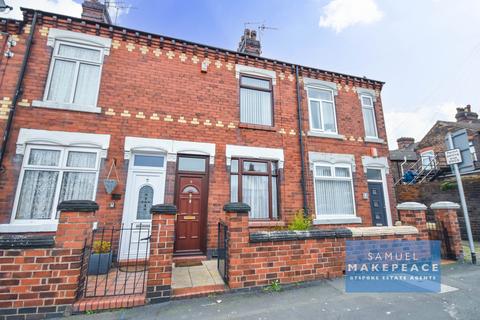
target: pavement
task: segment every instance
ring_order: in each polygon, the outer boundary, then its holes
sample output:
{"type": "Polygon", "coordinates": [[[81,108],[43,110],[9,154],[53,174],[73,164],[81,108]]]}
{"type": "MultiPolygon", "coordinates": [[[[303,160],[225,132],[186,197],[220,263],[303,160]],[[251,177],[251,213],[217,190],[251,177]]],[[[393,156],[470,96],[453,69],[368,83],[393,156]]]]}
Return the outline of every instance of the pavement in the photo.
{"type": "Polygon", "coordinates": [[[370,319],[374,320],[389,319],[420,319],[424,320],[461,319],[480,319],[480,267],[467,264],[451,264],[442,266],[442,283],[444,287],[443,293],[360,293],[352,294],[344,292],[344,279],[338,279],[321,281],[307,287],[295,287],[277,292],[265,292],[261,291],[242,293],[233,293],[194,299],[172,301],[167,303],[109,312],[71,317],[70,320],[92,320],[163,319],[193,319],[197,320],[234,319],[276,320],[313,319],[317,320],[340,319],[370,319]]]}

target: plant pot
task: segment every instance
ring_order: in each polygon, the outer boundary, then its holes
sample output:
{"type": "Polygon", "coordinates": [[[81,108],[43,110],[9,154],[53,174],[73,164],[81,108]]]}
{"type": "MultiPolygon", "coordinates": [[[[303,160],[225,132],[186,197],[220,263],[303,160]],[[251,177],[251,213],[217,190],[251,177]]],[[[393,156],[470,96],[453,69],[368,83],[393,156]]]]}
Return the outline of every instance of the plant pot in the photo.
{"type": "Polygon", "coordinates": [[[91,275],[107,274],[111,266],[112,262],[112,256],[111,252],[107,253],[92,253],[89,260],[88,267],[88,274],[91,275]]]}
{"type": "Polygon", "coordinates": [[[111,194],[118,184],[118,181],[114,179],[104,179],[104,185],[105,189],[108,194],[111,194]]]}

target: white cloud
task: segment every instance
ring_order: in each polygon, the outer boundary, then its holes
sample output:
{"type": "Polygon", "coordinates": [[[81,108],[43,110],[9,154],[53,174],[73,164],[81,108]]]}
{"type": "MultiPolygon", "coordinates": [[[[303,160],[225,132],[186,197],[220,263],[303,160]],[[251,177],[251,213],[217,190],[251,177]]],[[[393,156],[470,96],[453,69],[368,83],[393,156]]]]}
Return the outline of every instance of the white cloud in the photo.
{"type": "MultiPolygon", "coordinates": [[[[435,123],[438,120],[451,121],[455,121],[456,108],[461,106],[461,104],[450,101],[436,106],[423,106],[419,107],[414,111],[394,111],[385,113],[385,119],[390,149],[396,149],[397,145],[396,140],[401,137],[411,137],[415,138],[415,141],[420,141],[435,123]]],[[[394,108],[398,110],[402,110],[402,108],[394,108]]]]}
{"type": "Polygon", "coordinates": [[[324,27],[332,28],[338,33],[344,29],[357,24],[369,24],[381,20],[383,16],[383,12],[378,7],[374,0],[332,0],[330,3],[323,7],[323,15],[320,17],[319,26],[324,27]]]}

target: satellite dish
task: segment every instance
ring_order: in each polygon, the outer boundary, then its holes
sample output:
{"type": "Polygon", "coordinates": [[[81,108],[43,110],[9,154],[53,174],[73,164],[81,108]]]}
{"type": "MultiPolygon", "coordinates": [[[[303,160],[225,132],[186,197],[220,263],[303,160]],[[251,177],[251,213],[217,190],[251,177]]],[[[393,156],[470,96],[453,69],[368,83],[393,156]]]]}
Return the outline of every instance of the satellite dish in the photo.
{"type": "Polygon", "coordinates": [[[0,12],[4,12],[9,11],[13,9],[11,6],[6,5],[4,0],[0,0],[0,12]]]}

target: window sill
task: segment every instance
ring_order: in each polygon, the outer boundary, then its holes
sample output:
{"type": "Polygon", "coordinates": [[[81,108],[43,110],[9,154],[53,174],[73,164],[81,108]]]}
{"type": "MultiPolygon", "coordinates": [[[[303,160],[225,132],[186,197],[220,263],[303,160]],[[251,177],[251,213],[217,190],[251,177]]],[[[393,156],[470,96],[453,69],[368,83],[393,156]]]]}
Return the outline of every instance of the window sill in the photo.
{"type": "Polygon", "coordinates": [[[287,224],[283,221],[279,220],[272,220],[270,221],[249,221],[249,227],[251,228],[270,227],[283,227],[287,224]]]}
{"type": "Polygon", "coordinates": [[[38,107],[54,109],[73,111],[87,112],[92,113],[101,113],[101,108],[99,107],[87,107],[78,105],[62,103],[55,102],[49,101],[42,101],[36,100],[32,101],[32,107],[38,107]]]}
{"type": "Polygon", "coordinates": [[[275,127],[271,126],[262,125],[248,124],[244,123],[240,123],[238,126],[239,128],[244,129],[261,130],[265,131],[269,131],[273,132],[277,131],[275,127]]]}
{"type": "Polygon", "coordinates": [[[371,137],[365,137],[364,140],[365,142],[376,143],[383,144],[385,142],[384,139],[371,137]]]}
{"type": "Polygon", "coordinates": [[[329,138],[333,139],[344,140],[345,138],[345,136],[334,133],[330,133],[313,131],[308,131],[307,135],[310,136],[325,138],[329,138]]]}
{"type": "Polygon", "coordinates": [[[342,216],[338,217],[323,217],[314,219],[313,223],[314,225],[335,224],[347,224],[358,223],[362,223],[362,219],[360,217],[352,216],[342,216]]]}
{"type": "Polygon", "coordinates": [[[16,233],[37,232],[56,232],[58,224],[55,222],[41,223],[37,223],[33,222],[31,223],[22,223],[0,224],[0,233],[16,233]]]}

